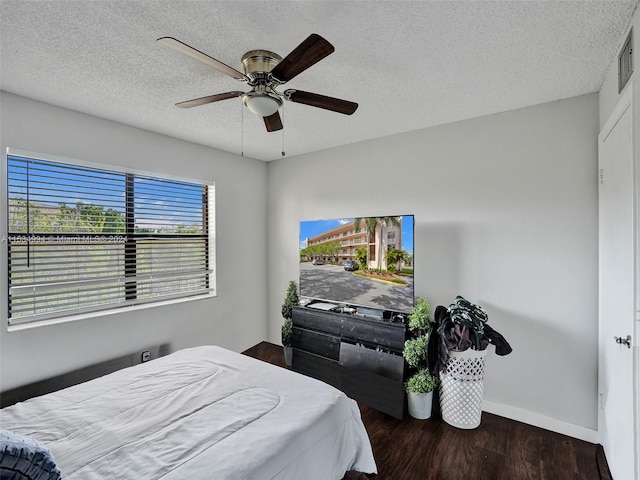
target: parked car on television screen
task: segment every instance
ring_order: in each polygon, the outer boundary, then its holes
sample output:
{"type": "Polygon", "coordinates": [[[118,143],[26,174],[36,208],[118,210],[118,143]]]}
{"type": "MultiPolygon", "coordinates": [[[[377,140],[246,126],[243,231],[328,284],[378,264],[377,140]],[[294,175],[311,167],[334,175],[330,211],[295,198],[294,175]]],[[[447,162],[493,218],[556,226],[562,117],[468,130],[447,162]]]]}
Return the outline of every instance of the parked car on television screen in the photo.
{"type": "Polygon", "coordinates": [[[344,270],[349,271],[354,271],[358,270],[359,266],[358,263],[352,260],[345,260],[343,264],[344,268],[344,270]]]}

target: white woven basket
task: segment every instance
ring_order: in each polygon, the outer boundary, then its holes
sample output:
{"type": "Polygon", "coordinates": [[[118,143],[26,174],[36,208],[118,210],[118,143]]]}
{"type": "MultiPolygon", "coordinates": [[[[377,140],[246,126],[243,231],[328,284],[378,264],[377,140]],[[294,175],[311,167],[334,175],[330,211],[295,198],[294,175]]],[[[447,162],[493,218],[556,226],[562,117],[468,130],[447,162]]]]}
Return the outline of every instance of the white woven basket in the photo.
{"type": "Polygon", "coordinates": [[[440,374],[440,401],[443,420],[452,426],[463,429],[472,429],[480,426],[484,385],[484,372],[487,350],[478,351],[469,349],[465,351],[450,351],[450,356],[445,368],[440,374]]]}

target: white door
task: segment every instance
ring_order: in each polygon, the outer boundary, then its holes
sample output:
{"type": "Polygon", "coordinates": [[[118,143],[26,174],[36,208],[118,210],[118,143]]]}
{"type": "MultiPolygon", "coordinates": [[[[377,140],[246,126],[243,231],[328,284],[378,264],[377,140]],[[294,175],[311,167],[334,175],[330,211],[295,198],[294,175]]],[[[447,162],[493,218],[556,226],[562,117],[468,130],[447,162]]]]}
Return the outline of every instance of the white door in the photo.
{"type": "Polygon", "coordinates": [[[599,380],[600,405],[599,418],[599,435],[614,480],[640,479],[638,468],[638,433],[636,375],[634,368],[634,356],[638,355],[638,342],[634,330],[636,322],[636,229],[634,146],[634,115],[633,94],[630,87],[599,136],[599,154],[600,186],[599,190],[600,218],[600,335],[599,380]],[[627,345],[627,335],[631,337],[631,345],[627,345]]]}

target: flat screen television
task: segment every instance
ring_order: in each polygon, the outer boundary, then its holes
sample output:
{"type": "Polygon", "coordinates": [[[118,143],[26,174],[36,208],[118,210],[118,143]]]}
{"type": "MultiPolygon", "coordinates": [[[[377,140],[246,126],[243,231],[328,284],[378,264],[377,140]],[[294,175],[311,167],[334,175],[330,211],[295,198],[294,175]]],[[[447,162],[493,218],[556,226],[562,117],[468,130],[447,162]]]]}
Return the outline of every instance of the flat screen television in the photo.
{"type": "Polygon", "coordinates": [[[310,306],[329,309],[334,305],[363,315],[375,317],[382,316],[384,312],[409,314],[414,304],[414,218],[412,214],[386,217],[360,217],[304,221],[300,222],[300,297],[310,306]]]}

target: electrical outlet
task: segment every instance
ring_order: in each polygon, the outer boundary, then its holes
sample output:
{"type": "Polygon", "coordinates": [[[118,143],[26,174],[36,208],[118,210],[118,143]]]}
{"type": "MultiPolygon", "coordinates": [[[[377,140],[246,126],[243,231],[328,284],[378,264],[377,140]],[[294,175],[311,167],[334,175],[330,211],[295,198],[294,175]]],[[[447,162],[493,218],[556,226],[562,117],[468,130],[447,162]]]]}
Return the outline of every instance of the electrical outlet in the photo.
{"type": "Polygon", "coordinates": [[[150,352],[148,351],[143,351],[141,355],[141,360],[143,363],[149,361],[150,359],[150,352]]]}

